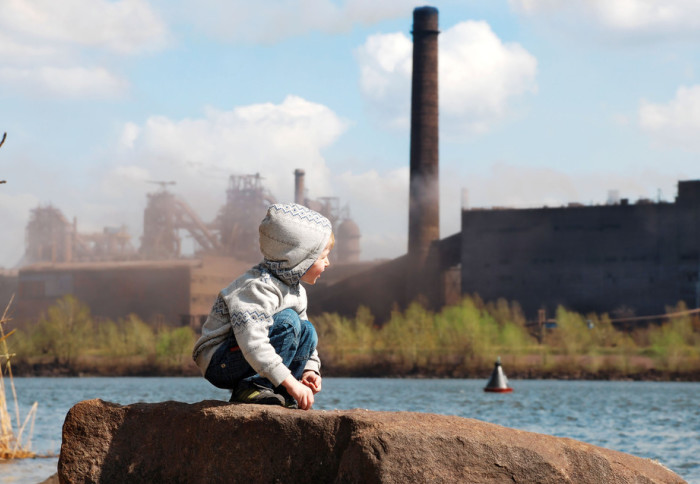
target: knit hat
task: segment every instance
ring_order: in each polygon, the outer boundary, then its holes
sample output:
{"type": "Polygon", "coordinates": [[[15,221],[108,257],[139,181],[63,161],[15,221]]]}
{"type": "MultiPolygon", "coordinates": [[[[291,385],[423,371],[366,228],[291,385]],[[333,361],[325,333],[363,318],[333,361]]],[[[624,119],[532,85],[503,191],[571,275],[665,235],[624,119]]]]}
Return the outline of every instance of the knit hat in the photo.
{"type": "Polygon", "coordinates": [[[321,214],[301,205],[295,204],[274,204],[269,207],[266,215],[259,227],[259,237],[260,249],[265,259],[265,263],[275,275],[290,285],[297,284],[303,275],[318,258],[328,244],[332,229],[330,221],[321,214]]]}

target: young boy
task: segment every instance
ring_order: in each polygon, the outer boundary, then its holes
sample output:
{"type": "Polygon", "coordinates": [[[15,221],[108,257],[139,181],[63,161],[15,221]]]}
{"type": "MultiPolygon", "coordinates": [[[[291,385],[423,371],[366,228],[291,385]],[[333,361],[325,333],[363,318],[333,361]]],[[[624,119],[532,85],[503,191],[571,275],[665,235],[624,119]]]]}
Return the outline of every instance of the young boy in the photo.
{"type": "Polygon", "coordinates": [[[313,285],[329,263],[328,255],[334,244],[330,221],[318,213],[298,204],[275,204],[270,206],[259,228],[260,247],[264,260],[234,281],[220,292],[202,329],[202,335],[193,348],[193,358],[207,380],[218,387],[232,390],[231,402],[281,405],[309,410],[314,402],[314,395],[321,390],[320,361],[316,350],[317,334],[306,315],[307,301],[305,290],[300,281],[313,285]]]}

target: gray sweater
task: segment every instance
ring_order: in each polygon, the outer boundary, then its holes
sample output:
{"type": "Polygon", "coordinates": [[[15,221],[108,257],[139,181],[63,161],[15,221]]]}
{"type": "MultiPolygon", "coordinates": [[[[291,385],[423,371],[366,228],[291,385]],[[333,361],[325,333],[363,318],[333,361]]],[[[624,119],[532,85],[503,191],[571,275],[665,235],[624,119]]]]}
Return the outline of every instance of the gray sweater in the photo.
{"type": "MultiPolygon", "coordinates": [[[[282,360],[270,343],[268,336],[269,330],[273,322],[272,316],[289,307],[299,314],[301,319],[307,319],[307,301],[305,289],[298,283],[290,286],[274,275],[267,265],[263,263],[252,268],[220,292],[202,329],[202,335],[194,346],[193,357],[200,370],[204,374],[217,347],[226,340],[232,329],[245,358],[254,370],[277,386],[290,374],[290,370],[283,364],[282,360]]],[[[321,362],[315,350],[304,369],[320,372],[321,362]]]]}
{"type": "MultiPolygon", "coordinates": [[[[307,301],[305,289],[300,285],[300,279],[321,254],[330,240],[331,226],[329,220],[320,214],[303,206],[295,204],[275,204],[270,206],[259,228],[260,246],[265,261],[251,269],[220,292],[202,329],[202,333],[193,350],[193,358],[204,375],[215,351],[233,331],[244,357],[254,370],[277,386],[291,373],[270,343],[268,335],[273,322],[273,315],[285,309],[291,308],[297,312],[301,319],[307,319],[307,301]]],[[[304,369],[320,372],[321,363],[315,350],[304,369]]]]}

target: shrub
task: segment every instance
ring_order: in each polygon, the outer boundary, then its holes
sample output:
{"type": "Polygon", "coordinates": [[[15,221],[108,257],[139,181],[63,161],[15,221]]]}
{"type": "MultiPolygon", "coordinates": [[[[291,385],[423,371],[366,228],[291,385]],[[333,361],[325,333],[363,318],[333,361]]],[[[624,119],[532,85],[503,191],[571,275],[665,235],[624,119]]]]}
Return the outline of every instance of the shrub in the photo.
{"type": "Polygon", "coordinates": [[[592,343],[591,329],[583,316],[577,313],[571,312],[560,306],[557,308],[556,317],[557,327],[547,332],[544,339],[545,343],[558,349],[562,354],[567,355],[585,354],[591,349],[592,343]]]}
{"type": "Polygon", "coordinates": [[[190,356],[195,340],[195,336],[194,331],[188,326],[171,329],[165,328],[160,331],[157,336],[156,347],[156,356],[174,364],[178,364],[182,362],[184,358],[190,356]]]}
{"type": "Polygon", "coordinates": [[[132,314],[120,320],[116,323],[109,320],[97,324],[96,337],[97,340],[96,345],[102,355],[111,356],[154,355],[156,351],[155,346],[156,337],[153,329],[147,324],[142,321],[138,316],[132,314]]]}
{"type": "Polygon", "coordinates": [[[92,343],[93,335],[92,330],[93,326],[89,308],[71,295],[67,295],[60,299],[48,309],[47,314],[42,316],[32,332],[31,342],[36,352],[52,357],[59,363],[67,366],[71,365],[76,357],[85,353],[92,343]]]}

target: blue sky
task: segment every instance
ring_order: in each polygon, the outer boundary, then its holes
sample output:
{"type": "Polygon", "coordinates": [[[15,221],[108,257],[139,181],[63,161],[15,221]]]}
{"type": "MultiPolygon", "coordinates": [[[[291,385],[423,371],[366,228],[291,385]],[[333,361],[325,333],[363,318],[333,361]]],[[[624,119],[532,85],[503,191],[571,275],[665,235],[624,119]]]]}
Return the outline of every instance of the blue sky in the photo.
{"type": "MultiPolygon", "coordinates": [[[[336,196],[349,208],[362,233],[362,259],[398,256],[406,251],[412,9],[426,3],[403,0],[267,0],[263,2],[228,0],[0,0],[0,131],[9,133],[0,157],[0,219],[3,227],[0,267],[14,267],[21,258],[31,208],[53,204],[84,233],[126,224],[137,246],[147,194],[158,188],[147,180],[175,180],[174,192],[184,198],[207,223],[224,203],[228,175],[260,172],[277,201],[292,200],[294,168],[305,169],[309,197],[336,196]]],[[[430,3],[440,11],[440,123],[441,229],[443,237],[458,231],[463,189],[469,207],[511,206],[516,207],[557,206],[573,202],[604,204],[611,189],[634,202],[640,197],[673,201],[678,179],[700,179],[700,3],[695,0],[447,0],[430,3]]]]}

